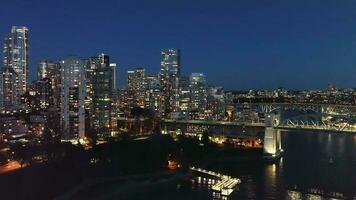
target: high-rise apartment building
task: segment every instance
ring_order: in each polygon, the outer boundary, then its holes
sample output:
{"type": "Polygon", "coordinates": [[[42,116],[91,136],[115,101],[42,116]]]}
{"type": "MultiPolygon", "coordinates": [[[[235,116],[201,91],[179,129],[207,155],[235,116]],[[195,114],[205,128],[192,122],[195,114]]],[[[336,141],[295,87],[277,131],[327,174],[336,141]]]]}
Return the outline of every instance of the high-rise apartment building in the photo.
{"type": "Polygon", "coordinates": [[[116,75],[117,71],[117,64],[115,63],[110,63],[109,65],[111,69],[112,75],[111,74],[112,83],[112,87],[111,85],[112,89],[113,95],[116,95],[117,91],[117,73],[116,75]]]}
{"type": "Polygon", "coordinates": [[[5,67],[1,69],[0,70],[0,107],[6,108],[10,108],[17,105],[19,101],[19,97],[17,87],[18,81],[18,77],[16,72],[10,67],[5,67]]]}
{"type": "Polygon", "coordinates": [[[180,96],[179,111],[185,114],[189,111],[191,102],[191,96],[190,85],[190,81],[189,77],[185,76],[182,76],[179,82],[179,94],[180,96]]]}
{"type": "Polygon", "coordinates": [[[4,77],[2,72],[0,68],[0,109],[4,107],[4,84],[3,86],[4,81],[4,77]]]}
{"type": "Polygon", "coordinates": [[[133,106],[137,106],[142,107],[142,108],[146,106],[146,92],[147,86],[145,73],[145,69],[143,68],[136,68],[135,70],[131,70],[127,72],[127,81],[128,89],[133,91],[134,96],[133,97],[134,101],[135,101],[133,106]]]}
{"type": "Polygon", "coordinates": [[[117,102],[118,98],[117,83],[117,64],[115,63],[110,63],[109,67],[110,66],[112,74],[111,78],[112,80],[112,85],[111,106],[111,121],[110,130],[111,136],[117,135],[118,131],[117,126],[118,110],[118,106],[117,102]]]}
{"type": "Polygon", "coordinates": [[[143,68],[136,68],[135,70],[131,70],[127,71],[127,84],[129,89],[136,90],[140,90],[144,88],[145,86],[145,71],[147,71],[143,68]]]}
{"type": "Polygon", "coordinates": [[[53,95],[52,97],[51,80],[48,78],[42,78],[42,79],[34,81],[32,84],[32,88],[31,86],[30,89],[29,95],[33,95],[30,93],[34,93],[34,104],[29,106],[30,107],[41,110],[46,110],[52,105],[53,95]]]}
{"type": "Polygon", "coordinates": [[[192,73],[190,77],[190,81],[191,101],[191,110],[197,110],[198,112],[202,112],[206,109],[207,95],[206,77],[204,74],[200,73],[192,73]]]}
{"type": "Polygon", "coordinates": [[[53,72],[52,72],[57,66],[57,64],[46,60],[43,60],[45,61],[41,61],[38,65],[37,72],[37,79],[39,80],[45,78],[49,78],[53,72]]]}
{"type": "Polygon", "coordinates": [[[223,120],[225,113],[225,108],[226,108],[224,92],[222,87],[209,87],[208,90],[207,103],[206,110],[208,113],[208,118],[211,120],[223,120]]]}
{"type": "Polygon", "coordinates": [[[29,75],[28,77],[29,59],[29,36],[28,32],[29,32],[28,28],[20,26],[13,26],[10,33],[5,37],[4,50],[3,48],[4,63],[4,67],[13,69],[18,77],[18,83],[16,87],[16,92],[18,96],[17,99],[19,101],[21,95],[25,94],[28,88],[28,83],[29,75]]]}
{"type": "Polygon", "coordinates": [[[86,86],[86,77],[85,70],[88,64],[88,60],[81,60],[73,56],[67,57],[67,59],[60,61],[61,79],[61,85],[60,108],[60,124],[62,136],[63,139],[77,139],[85,137],[85,108],[86,86]]]}
{"type": "Polygon", "coordinates": [[[179,103],[179,89],[180,67],[180,49],[166,49],[161,52],[161,59],[160,78],[160,82],[162,90],[162,109],[161,111],[163,116],[168,116],[169,113],[178,111],[179,103]]]}
{"type": "Polygon", "coordinates": [[[123,112],[128,115],[130,114],[131,110],[135,105],[136,107],[136,99],[134,99],[135,95],[135,93],[134,91],[127,88],[123,89],[120,89],[118,95],[118,109],[122,112],[123,112]]]}
{"type": "Polygon", "coordinates": [[[57,108],[59,107],[60,97],[60,90],[61,76],[60,67],[58,63],[54,63],[49,61],[42,61],[38,64],[37,73],[37,77],[38,81],[44,81],[49,83],[50,87],[50,102],[49,100],[50,105],[48,106],[57,108]],[[45,79],[49,79],[50,80],[45,80],[45,79]]]}
{"type": "Polygon", "coordinates": [[[112,117],[113,117],[115,113],[114,105],[116,100],[114,99],[116,95],[116,63],[110,63],[109,56],[102,53],[97,55],[90,58],[89,66],[87,68],[87,82],[86,89],[87,93],[86,102],[86,109],[90,116],[89,117],[91,131],[96,131],[98,137],[104,137],[112,135],[116,131],[115,129],[112,117]]]}
{"type": "Polygon", "coordinates": [[[153,109],[158,115],[161,108],[161,104],[160,99],[161,101],[161,90],[159,78],[157,74],[153,74],[149,75],[146,75],[146,93],[145,95],[146,107],[153,109]]]}

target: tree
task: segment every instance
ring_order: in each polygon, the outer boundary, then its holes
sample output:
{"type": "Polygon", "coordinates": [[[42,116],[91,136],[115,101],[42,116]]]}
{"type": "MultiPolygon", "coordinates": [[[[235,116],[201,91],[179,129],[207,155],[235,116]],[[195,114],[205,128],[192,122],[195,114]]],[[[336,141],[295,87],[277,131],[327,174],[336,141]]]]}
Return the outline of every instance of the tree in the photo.
{"type": "Polygon", "coordinates": [[[95,146],[97,143],[98,138],[97,133],[94,129],[90,128],[87,129],[89,129],[87,133],[87,137],[89,138],[90,144],[91,146],[95,146]]]}
{"type": "Polygon", "coordinates": [[[161,130],[160,126],[157,124],[153,132],[155,134],[160,135],[162,133],[161,130]]]}
{"type": "Polygon", "coordinates": [[[24,145],[18,142],[16,142],[13,147],[12,150],[13,148],[14,154],[14,159],[18,161],[21,166],[21,169],[26,162],[26,149],[24,145]]]}
{"type": "Polygon", "coordinates": [[[206,131],[202,134],[201,143],[204,145],[208,145],[210,143],[209,136],[208,132],[206,131]]]}

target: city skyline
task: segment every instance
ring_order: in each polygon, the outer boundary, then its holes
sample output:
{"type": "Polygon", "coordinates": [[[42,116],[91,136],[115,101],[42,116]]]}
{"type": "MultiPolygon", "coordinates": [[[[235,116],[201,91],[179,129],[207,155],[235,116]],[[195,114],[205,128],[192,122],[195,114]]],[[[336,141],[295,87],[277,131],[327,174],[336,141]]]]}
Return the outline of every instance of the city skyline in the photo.
{"type": "Polygon", "coordinates": [[[356,199],[354,184],[356,175],[356,71],[356,27],[352,19],[356,19],[356,2],[324,0],[277,0],[273,1],[255,0],[194,1],[176,0],[131,0],[126,2],[114,0],[41,0],[11,0],[0,4],[0,36],[2,45],[0,71],[0,187],[3,191],[0,195],[0,199],[163,199],[221,199],[356,199]]]}
{"type": "MultiPolygon", "coordinates": [[[[222,86],[228,90],[259,89],[275,89],[280,86],[289,89],[324,89],[330,82],[340,88],[354,87],[355,83],[353,78],[356,62],[353,56],[353,39],[355,31],[350,20],[355,13],[350,12],[355,5],[338,4],[327,1],[318,5],[304,1],[297,3],[285,3],[277,2],[262,6],[255,2],[245,3],[225,2],[231,7],[224,12],[212,2],[205,2],[200,6],[196,3],[189,4],[174,2],[170,4],[172,20],[162,19],[153,24],[152,17],[161,16],[160,11],[168,9],[168,5],[155,2],[149,5],[145,3],[118,3],[107,1],[113,7],[101,12],[102,16],[75,19],[71,12],[83,2],[73,2],[72,8],[68,8],[59,2],[51,1],[41,4],[41,8],[48,8],[48,10],[40,9],[38,4],[16,1],[4,3],[10,8],[15,5],[22,14],[9,19],[1,17],[0,35],[3,39],[13,25],[29,27],[30,47],[30,79],[35,80],[37,66],[41,60],[50,60],[54,62],[67,57],[71,53],[83,59],[101,52],[110,55],[112,60],[118,64],[118,85],[122,87],[126,81],[126,71],[136,66],[143,66],[148,73],[159,71],[159,54],[162,49],[171,48],[181,48],[181,72],[185,75],[195,72],[202,72],[209,78],[208,85],[222,86]],[[106,27],[108,31],[94,30],[101,23],[106,27]],[[195,15],[188,21],[195,11],[200,11],[201,15],[195,15]],[[35,20],[44,16],[49,17],[44,20],[35,20]],[[134,13],[130,13],[131,9],[136,9],[134,13]],[[145,27],[150,23],[154,27],[145,27]],[[300,18],[299,12],[305,13],[300,18]],[[287,19],[279,19],[283,15],[287,19]],[[77,33],[73,37],[72,30],[77,33]],[[152,18],[144,19],[145,15],[152,18]],[[54,27],[53,22],[59,24],[54,27]],[[257,11],[259,16],[254,15],[257,11]]],[[[89,10],[95,7],[92,2],[85,2],[89,10]]],[[[5,16],[11,9],[7,9],[0,12],[5,16]]]]}

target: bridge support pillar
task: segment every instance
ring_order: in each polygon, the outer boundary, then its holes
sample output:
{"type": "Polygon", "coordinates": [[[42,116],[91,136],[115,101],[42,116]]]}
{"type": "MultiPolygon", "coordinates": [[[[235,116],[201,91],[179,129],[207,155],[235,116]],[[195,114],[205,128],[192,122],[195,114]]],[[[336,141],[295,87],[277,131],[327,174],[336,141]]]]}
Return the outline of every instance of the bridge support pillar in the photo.
{"type": "Polygon", "coordinates": [[[266,126],[264,140],[264,149],[263,158],[267,161],[275,161],[279,159],[282,155],[283,154],[283,150],[281,146],[281,137],[280,130],[276,129],[280,122],[280,116],[277,114],[269,114],[266,118],[266,126]]]}

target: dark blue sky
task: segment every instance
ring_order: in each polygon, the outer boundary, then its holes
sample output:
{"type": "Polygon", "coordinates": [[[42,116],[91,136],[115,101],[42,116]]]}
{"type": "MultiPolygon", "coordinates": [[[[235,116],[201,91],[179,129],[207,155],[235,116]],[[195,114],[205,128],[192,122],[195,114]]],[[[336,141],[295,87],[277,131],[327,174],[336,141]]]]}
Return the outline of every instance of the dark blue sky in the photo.
{"type": "Polygon", "coordinates": [[[151,72],[157,72],[159,68],[161,49],[179,47],[182,53],[182,72],[186,74],[193,72],[204,72],[210,84],[223,86],[228,89],[272,89],[281,86],[291,89],[323,88],[329,83],[333,83],[340,87],[356,87],[356,1],[302,0],[260,0],[233,0],[229,1],[219,0],[145,0],[139,1],[93,0],[3,0],[0,7],[0,36],[3,37],[10,30],[12,25],[26,25],[30,30],[30,77],[35,78],[37,63],[43,59],[57,60],[71,54],[75,54],[83,58],[102,52],[109,54],[113,62],[117,62],[119,67],[119,83],[122,87],[125,83],[127,70],[134,67],[144,67],[151,72]]]}

